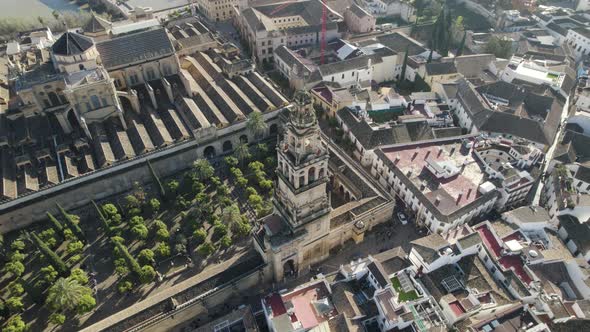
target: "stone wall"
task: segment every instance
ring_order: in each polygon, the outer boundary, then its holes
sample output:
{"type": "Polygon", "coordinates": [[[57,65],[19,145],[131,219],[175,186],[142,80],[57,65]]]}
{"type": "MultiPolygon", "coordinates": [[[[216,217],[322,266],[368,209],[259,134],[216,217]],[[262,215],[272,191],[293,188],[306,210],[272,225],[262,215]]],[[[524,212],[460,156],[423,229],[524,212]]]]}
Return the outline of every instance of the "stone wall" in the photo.
{"type": "MultiPolygon", "coordinates": [[[[153,178],[147,165],[148,159],[160,178],[168,177],[189,168],[196,159],[204,157],[204,150],[212,145],[215,149],[216,155],[222,154],[222,146],[225,141],[231,141],[234,147],[238,145],[241,136],[246,135],[251,143],[255,138],[246,130],[246,122],[243,121],[232,126],[217,130],[216,135],[209,138],[208,142],[193,140],[181,143],[174,146],[150,152],[128,161],[116,164],[112,166],[65,181],[57,185],[40,190],[0,204],[0,234],[20,229],[40,220],[45,220],[47,211],[56,212],[56,202],[68,210],[79,208],[85,206],[92,200],[99,200],[129,191],[135,181],[143,184],[152,182],[153,178]]],[[[280,110],[263,114],[269,127],[276,124],[280,110]]]]}
{"type": "MultiPolygon", "coordinates": [[[[256,295],[266,287],[271,286],[272,274],[267,264],[261,264],[248,270],[225,283],[207,291],[200,293],[195,296],[190,295],[211,280],[203,280],[190,288],[159,301],[156,301],[144,310],[128,316],[124,318],[112,316],[82,330],[82,332],[102,330],[106,332],[133,331],[161,331],[167,329],[161,325],[170,326],[169,318],[176,319],[180,325],[201,315],[213,312],[217,308],[240,297],[248,297],[256,295]],[[176,308],[171,308],[171,299],[176,303],[176,308]]],[[[229,269],[221,273],[228,273],[229,269]]],[[[215,276],[210,279],[218,278],[215,276]]]]}

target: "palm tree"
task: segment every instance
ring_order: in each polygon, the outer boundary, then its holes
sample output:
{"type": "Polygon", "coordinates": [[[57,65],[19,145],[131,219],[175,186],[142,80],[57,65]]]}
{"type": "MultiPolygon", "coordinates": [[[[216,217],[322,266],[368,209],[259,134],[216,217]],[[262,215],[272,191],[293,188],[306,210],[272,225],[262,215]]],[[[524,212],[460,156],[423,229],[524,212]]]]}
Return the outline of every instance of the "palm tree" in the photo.
{"type": "Polygon", "coordinates": [[[262,113],[258,111],[254,111],[249,115],[247,123],[247,127],[250,132],[257,138],[264,134],[265,131],[267,127],[266,121],[265,123],[262,113]]]}
{"type": "Polygon", "coordinates": [[[75,309],[82,297],[88,294],[89,288],[79,284],[76,280],[68,278],[59,278],[49,289],[46,302],[51,309],[63,312],[75,309]]]}
{"type": "Polygon", "coordinates": [[[238,145],[234,151],[234,153],[235,157],[239,160],[242,165],[245,160],[246,160],[250,158],[251,156],[248,145],[247,143],[240,143],[240,145],[238,145]]]}

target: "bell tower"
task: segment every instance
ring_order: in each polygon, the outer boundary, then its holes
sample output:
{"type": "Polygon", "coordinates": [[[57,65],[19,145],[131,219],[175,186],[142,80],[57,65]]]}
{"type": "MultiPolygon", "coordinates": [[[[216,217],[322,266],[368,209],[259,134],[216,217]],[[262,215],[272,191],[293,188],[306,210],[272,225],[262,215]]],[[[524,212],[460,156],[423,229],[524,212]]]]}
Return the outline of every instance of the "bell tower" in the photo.
{"type": "MultiPolygon", "coordinates": [[[[330,205],[326,188],[328,180],[328,162],[329,156],[327,148],[321,139],[319,127],[312,104],[311,97],[303,91],[298,91],[294,98],[294,108],[290,111],[289,118],[285,130],[284,140],[279,143],[277,161],[278,159],[278,183],[275,193],[275,210],[283,216],[293,230],[312,224],[317,224],[319,220],[330,212],[330,205]]],[[[307,229],[312,234],[324,226],[314,225],[313,229],[307,229]]]]}

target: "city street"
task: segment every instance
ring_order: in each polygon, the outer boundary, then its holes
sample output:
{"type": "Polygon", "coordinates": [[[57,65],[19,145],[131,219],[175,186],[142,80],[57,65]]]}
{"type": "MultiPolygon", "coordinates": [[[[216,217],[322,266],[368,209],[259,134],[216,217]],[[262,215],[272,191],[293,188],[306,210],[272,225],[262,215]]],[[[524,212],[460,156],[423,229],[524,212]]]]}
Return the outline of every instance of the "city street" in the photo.
{"type": "MultiPolygon", "coordinates": [[[[567,100],[563,108],[563,109],[560,121],[560,126],[553,143],[549,148],[545,156],[545,160],[541,170],[541,174],[545,174],[547,172],[550,162],[553,158],[553,155],[557,146],[561,141],[563,136],[568,118],[570,114],[570,99],[574,96],[570,96],[567,100]]],[[[539,205],[540,198],[544,187],[543,179],[540,179],[535,192],[531,205],[535,206],[539,205]]]]}

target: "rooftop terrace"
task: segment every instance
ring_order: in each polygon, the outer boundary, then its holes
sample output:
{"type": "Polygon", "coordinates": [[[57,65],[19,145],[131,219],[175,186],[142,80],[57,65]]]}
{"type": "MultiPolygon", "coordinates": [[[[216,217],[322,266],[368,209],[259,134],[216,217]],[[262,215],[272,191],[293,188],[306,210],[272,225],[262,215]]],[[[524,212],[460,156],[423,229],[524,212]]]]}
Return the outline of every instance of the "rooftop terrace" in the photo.
{"type": "Polygon", "coordinates": [[[474,201],[481,195],[478,190],[481,183],[485,182],[485,174],[474,157],[473,151],[465,148],[457,141],[441,143],[437,142],[432,142],[415,145],[407,145],[396,147],[384,148],[383,151],[387,158],[391,160],[395,166],[407,176],[442,213],[449,214],[474,201]]]}

